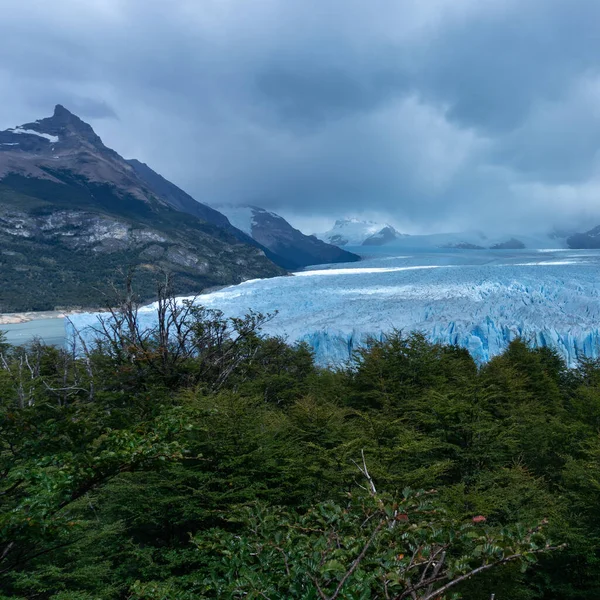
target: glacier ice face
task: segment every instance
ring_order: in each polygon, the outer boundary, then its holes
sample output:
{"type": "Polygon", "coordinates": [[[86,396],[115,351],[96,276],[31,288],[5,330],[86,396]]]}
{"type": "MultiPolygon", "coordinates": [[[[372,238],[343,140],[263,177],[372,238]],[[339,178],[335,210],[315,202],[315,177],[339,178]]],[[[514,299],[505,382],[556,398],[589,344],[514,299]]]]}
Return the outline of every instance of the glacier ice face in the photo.
{"type": "MultiPolygon", "coordinates": [[[[378,255],[360,263],[302,272],[295,276],[251,281],[201,296],[198,301],[206,307],[220,309],[228,316],[241,316],[250,309],[266,313],[277,310],[278,314],[265,328],[266,333],[284,335],[290,342],[307,341],[320,364],[339,364],[348,360],[354,350],[372,336],[380,337],[391,330],[422,331],[431,341],[462,345],[481,363],[498,354],[516,337],[522,337],[533,345],[555,347],[572,367],[582,355],[597,358],[600,354],[600,251],[456,251],[448,250],[399,256],[378,255]]],[[[73,325],[82,331],[97,320],[93,313],[72,316],[73,325]]],[[[155,316],[155,307],[150,305],[140,310],[141,318],[150,324],[155,316]]]]}

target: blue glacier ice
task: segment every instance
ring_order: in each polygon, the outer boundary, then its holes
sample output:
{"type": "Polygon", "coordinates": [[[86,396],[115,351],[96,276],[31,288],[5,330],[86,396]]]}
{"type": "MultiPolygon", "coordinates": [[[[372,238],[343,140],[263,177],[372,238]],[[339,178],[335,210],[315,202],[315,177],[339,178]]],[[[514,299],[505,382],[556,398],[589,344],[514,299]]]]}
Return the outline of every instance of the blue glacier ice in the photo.
{"type": "MultiPolygon", "coordinates": [[[[321,267],[280,278],[250,281],[200,296],[198,302],[209,308],[218,308],[228,316],[241,316],[250,309],[265,313],[277,310],[278,314],[265,328],[266,333],[286,336],[289,341],[307,341],[313,349],[319,364],[341,364],[348,360],[354,350],[372,336],[379,337],[393,329],[423,332],[431,341],[462,345],[481,363],[498,354],[516,337],[522,337],[535,346],[554,347],[573,367],[582,356],[597,358],[600,352],[600,252],[563,250],[527,251],[465,251],[451,250],[407,253],[400,256],[382,254],[386,250],[372,250],[379,253],[359,263],[321,267]]],[[[72,316],[72,323],[84,336],[91,337],[90,326],[97,322],[97,315],[88,313],[72,316]]],[[[150,305],[140,310],[142,320],[150,326],[155,316],[155,307],[150,305]]]]}

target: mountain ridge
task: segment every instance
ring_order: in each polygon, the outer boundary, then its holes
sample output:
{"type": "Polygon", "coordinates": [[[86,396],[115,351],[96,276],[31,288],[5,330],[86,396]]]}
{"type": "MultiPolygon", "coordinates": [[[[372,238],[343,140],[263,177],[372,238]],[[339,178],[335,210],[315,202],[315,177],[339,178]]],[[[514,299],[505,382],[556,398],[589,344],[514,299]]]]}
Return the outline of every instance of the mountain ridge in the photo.
{"type": "Polygon", "coordinates": [[[600,249],[600,226],[597,226],[585,232],[572,234],[567,238],[567,242],[570,248],[577,249],[600,249]]]}
{"type": "MultiPolygon", "coordinates": [[[[127,161],[134,169],[139,177],[160,197],[171,206],[178,210],[201,218],[226,230],[241,242],[258,248],[263,251],[270,260],[282,268],[290,270],[302,268],[311,264],[327,262],[330,257],[333,262],[359,260],[358,256],[347,253],[343,256],[331,246],[329,249],[322,247],[320,254],[316,248],[312,252],[306,252],[304,234],[296,230],[295,242],[286,243],[285,239],[276,240],[277,236],[273,230],[265,245],[253,236],[251,230],[243,226],[239,227],[231,223],[227,216],[220,211],[208,205],[197,201],[183,190],[143,163],[135,159],[131,159],[127,161]]],[[[283,233],[283,239],[291,237],[283,233]]],[[[259,212],[264,209],[256,208],[259,212]]]]}
{"type": "Polygon", "coordinates": [[[245,244],[228,229],[176,209],[140,177],[132,166],[114,150],[106,146],[90,126],[62,106],[57,104],[53,116],[0,132],[0,274],[4,288],[0,298],[0,311],[47,310],[59,306],[99,307],[106,302],[94,289],[106,289],[107,284],[124,277],[119,271],[132,269],[137,272],[139,296],[150,301],[154,296],[157,277],[165,270],[174,274],[178,293],[195,293],[209,287],[238,283],[243,280],[285,274],[255,242],[245,244]]]}
{"type": "Polygon", "coordinates": [[[323,241],[314,236],[306,235],[294,227],[280,215],[251,204],[231,206],[224,205],[219,207],[234,225],[249,235],[257,242],[283,259],[282,266],[293,270],[313,265],[329,263],[355,262],[360,260],[360,256],[323,241]]]}

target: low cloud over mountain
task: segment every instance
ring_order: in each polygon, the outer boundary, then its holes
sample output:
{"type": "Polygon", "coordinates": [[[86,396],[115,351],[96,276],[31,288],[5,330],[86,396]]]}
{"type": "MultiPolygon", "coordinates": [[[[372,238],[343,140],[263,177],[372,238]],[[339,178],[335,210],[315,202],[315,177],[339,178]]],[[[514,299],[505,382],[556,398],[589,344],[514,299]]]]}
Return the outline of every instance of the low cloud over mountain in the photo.
{"type": "Polygon", "coordinates": [[[57,102],[67,105],[92,124],[108,145],[151,164],[199,200],[213,203],[256,204],[287,216],[309,214],[319,219],[373,213],[412,231],[500,227],[504,230],[580,226],[600,219],[600,170],[598,150],[600,139],[600,78],[597,73],[599,4],[593,0],[532,0],[524,4],[513,0],[382,0],[376,3],[354,0],[277,0],[248,4],[224,0],[164,2],[133,0],[63,0],[59,3],[7,0],[0,23],[0,86],[4,91],[0,130],[25,122],[57,102]]]}

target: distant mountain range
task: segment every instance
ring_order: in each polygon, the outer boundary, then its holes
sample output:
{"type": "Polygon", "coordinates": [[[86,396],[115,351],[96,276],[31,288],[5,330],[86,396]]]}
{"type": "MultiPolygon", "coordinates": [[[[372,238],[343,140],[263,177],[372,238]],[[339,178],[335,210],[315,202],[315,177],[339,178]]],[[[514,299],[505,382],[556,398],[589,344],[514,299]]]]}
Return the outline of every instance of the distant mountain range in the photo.
{"type": "Polygon", "coordinates": [[[120,283],[124,277],[120,272],[135,269],[139,294],[146,299],[152,298],[159,272],[168,271],[174,274],[177,292],[194,293],[210,287],[237,283],[245,279],[281,275],[288,268],[298,268],[314,262],[334,262],[337,256],[348,259],[338,248],[323,244],[321,257],[317,250],[307,257],[302,246],[293,261],[293,242],[283,255],[279,255],[232,225],[225,215],[201,203],[139,161],[125,159],[104,144],[91,127],[61,105],[56,105],[53,116],[0,132],[0,312],[51,309],[58,307],[95,307],[104,305],[103,291],[110,282],[120,283]]]}
{"type": "Polygon", "coordinates": [[[600,248],[600,226],[598,226],[584,233],[576,233],[567,238],[567,242],[570,248],[592,249],[596,249],[600,248]]]}
{"type": "Polygon", "coordinates": [[[504,250],[559,248],[571,249],[600,248],[600,226],[585,233],[571,233],[564,231],[555,231],[545,234],[510,234],[489,236],[481,232],[442,233],[425,235],[409,235],[398,232],[392,225],[351,218],[337,220],[331,230],[317,235],[321,240],[341,247],[382,246],[398,249],[411,250],[440,249],[481,250],[485,249],[504,250]]]}
{"type": "Polygon", "coordinates": [[[309,265],[328,263],[351,262],[360,260],[359,256],[323,241],[314,236],[307,236],[297,229],[293,228],[284,218],[277,214],[252,205],[241,206],[218,206],[219,210],[228,217],[230,223],[250,236],[256,241],[282,259],[281,265],[289,269],[296,269],[309,265]]]}
{"type": "Polygon", "coordinates": [[[365,221],[354,218],[348,219],[340,219],[336,221],[332,229],[320,234],[316,234],[316,237],[330,244],[336,245],[340,247],[349,246],[375,246],[384,245],[406,236],[398,232],[395,228],[388,224],[383,224],[372,221],[365,221]]]}

